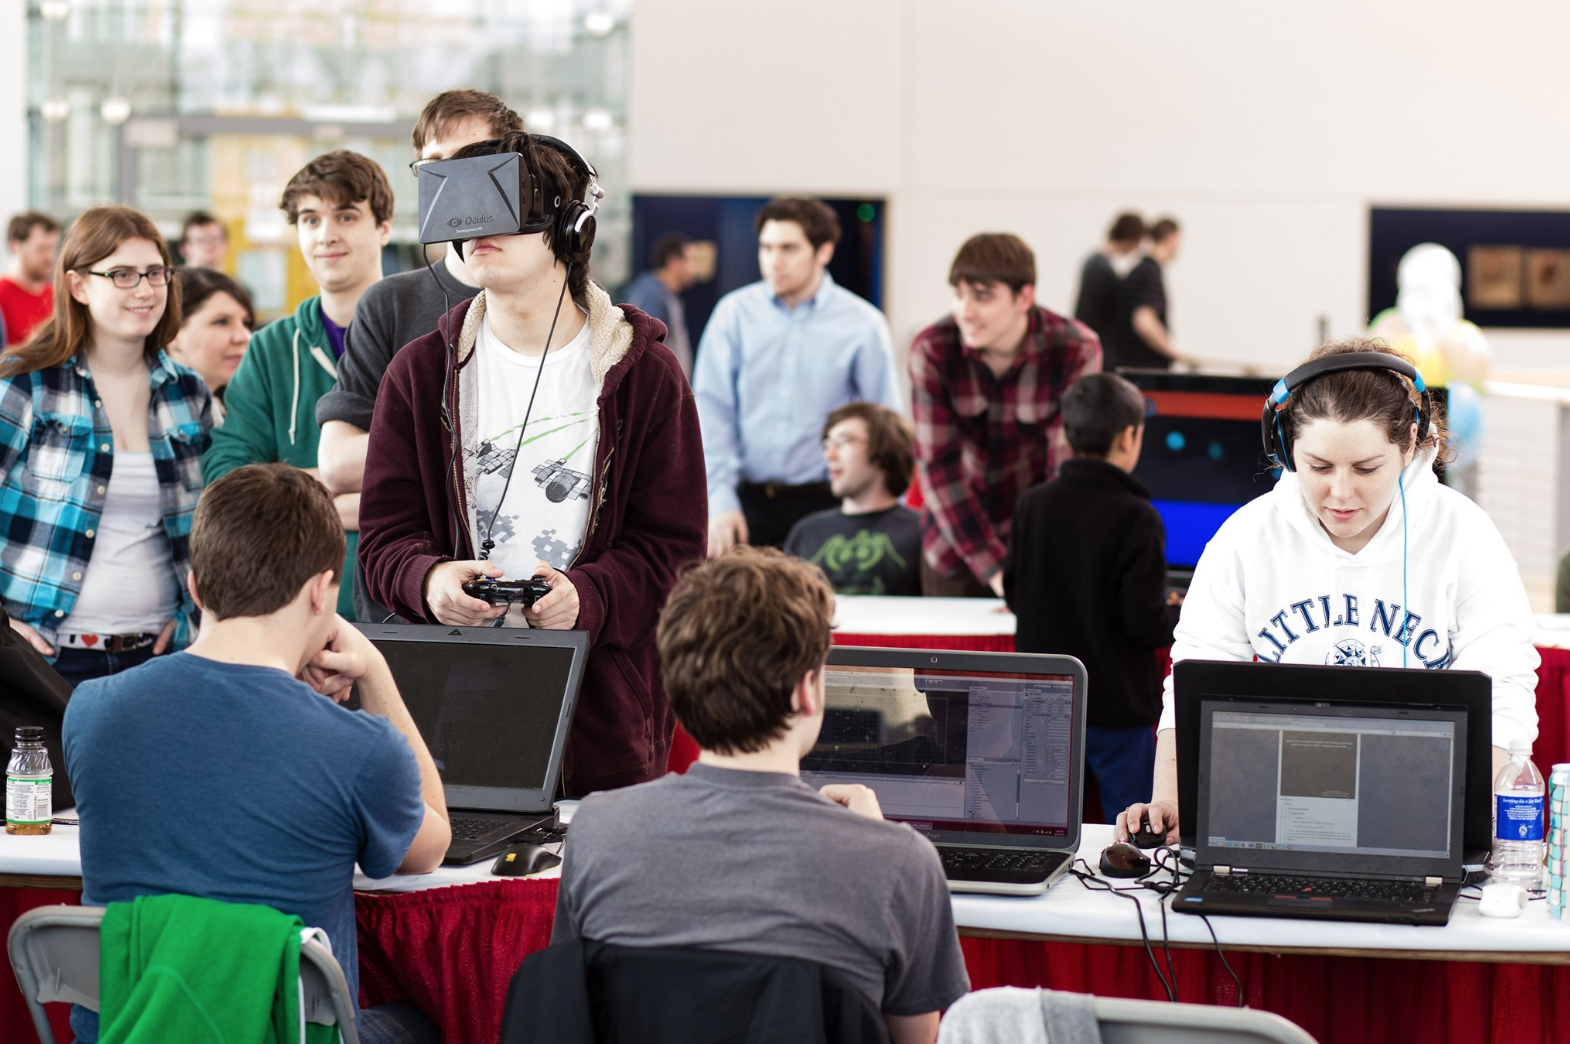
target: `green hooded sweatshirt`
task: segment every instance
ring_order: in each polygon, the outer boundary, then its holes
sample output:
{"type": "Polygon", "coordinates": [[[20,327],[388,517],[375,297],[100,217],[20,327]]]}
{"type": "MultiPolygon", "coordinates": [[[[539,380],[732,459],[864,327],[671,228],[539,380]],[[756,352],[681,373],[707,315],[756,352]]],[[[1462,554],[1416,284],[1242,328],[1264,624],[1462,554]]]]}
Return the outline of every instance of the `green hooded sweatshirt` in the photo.
{"type": "MultiPolygon", "coordinates": [[[[335,386],[336,367],[317,296],[304,300],[292,315],[272,322],[256,333],[225,391],[225,419],[212,433],[211,445],[202,460],[204,480],[209,485],[228,472],[247,464],[281,462],[305,469],[317,469],[320,428],[314,417],[317,400],[335,386]]],[[[353,620],[353,584],[358,532],[348,532],[346,554],[340,579],[338,611],[346,620],[353,620]]]]}

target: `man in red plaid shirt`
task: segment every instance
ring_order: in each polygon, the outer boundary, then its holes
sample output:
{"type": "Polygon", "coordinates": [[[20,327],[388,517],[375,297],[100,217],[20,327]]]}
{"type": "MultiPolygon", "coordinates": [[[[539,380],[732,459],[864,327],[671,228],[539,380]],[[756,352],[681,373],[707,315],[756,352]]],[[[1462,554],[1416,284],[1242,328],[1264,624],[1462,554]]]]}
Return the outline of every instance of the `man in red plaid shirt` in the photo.
{"type": "Polygon", "coordinates": [[[1002,566],[1015,503],[1025,489],[1049,479],[1069,452],[1058,407],[1063,394],[1079,377],[1102,370],[1102,351],[1097,335],[1084,325],[1034,304],[1035,262],[1032,250],[1015,235],[991,233],[973,236],[958,251],[948,277],[954,293],[951,315],[919,333],[910,351],[917,466],[924,499],[922,593],[931,596],[1002,596],[1002,566]]]}

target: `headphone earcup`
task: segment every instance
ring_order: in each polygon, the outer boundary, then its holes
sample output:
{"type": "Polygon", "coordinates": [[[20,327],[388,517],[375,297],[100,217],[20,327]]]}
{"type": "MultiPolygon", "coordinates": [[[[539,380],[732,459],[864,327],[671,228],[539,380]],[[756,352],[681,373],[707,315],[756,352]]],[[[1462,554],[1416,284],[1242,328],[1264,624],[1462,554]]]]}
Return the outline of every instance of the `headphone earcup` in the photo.
{"type": "Polygon", "coordinates": [[[589,209],[582,201],[574,200],[560,210],[553,240],[553,252],[559,261],[565,264],[579,264],[586,260],[594,238],[595,220],[589,209]],[[579,219],[588,214],[581,229],[577,227],[579,219]]]}

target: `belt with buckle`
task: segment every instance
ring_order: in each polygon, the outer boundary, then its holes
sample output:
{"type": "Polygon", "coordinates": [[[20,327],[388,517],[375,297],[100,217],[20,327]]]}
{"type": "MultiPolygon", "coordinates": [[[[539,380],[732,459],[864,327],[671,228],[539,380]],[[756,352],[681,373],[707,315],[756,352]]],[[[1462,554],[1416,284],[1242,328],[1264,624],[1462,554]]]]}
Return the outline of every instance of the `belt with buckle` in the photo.
{"type": "Polygon", "coordinates": [[[832,496],[831,485],[826,482],[797,485],[789,485],[781,483],[750,483],[744,482],[739,484],[738,492],[757,494],[771,500],[797,499],[811,497],[832,496]]]}
{"type": "Polygon", "coordinates": [[[59,645],[92,650],[115,654],[132,651],[154,645],[159,635],[151,633],[116,635],[84,634],[62,634],[57,635],[59,645]]]}

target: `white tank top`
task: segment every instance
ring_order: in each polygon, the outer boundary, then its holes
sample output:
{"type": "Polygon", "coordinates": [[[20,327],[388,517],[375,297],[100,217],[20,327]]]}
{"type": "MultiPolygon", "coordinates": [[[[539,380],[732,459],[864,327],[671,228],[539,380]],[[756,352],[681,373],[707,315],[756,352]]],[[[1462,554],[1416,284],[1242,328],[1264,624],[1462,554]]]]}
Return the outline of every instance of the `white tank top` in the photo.
{"type": "Polygon", "coordinates": [[[158,632],[179,611],[180,597],[169,541],[163,525],[160,492],[152,452],[116,451],[93,551],[81,581],[81,591],[72,611],[59,626],[60,633],[117,635],[158,632]]]}

